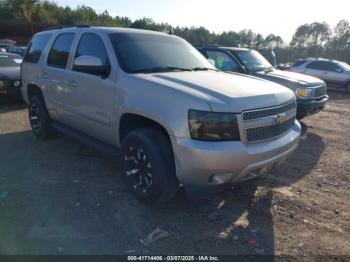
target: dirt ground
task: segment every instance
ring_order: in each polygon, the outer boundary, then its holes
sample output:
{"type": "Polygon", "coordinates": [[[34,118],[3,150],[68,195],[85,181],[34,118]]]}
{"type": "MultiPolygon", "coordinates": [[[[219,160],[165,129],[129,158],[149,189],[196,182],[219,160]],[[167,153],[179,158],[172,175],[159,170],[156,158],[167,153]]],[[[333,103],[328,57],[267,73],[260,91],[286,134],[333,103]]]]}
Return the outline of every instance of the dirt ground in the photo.
{"type": "Polygon", "coordinates": [[[46,141],[37,140],[30,130],[24,105],[9,101],[5,96],[0,98],[0,254],[175,254],[270,254],[298,256],[303,255],[350,255],[350,96],[340,91],[329,91],[331,99],[324,111],[302,121],[304,133],[299,148],[290,159],[267,176],[235,186],[233,190],[199,199],[188,198],[182,191],[171,204],[160,208],[148,207],[135,200],[127,191],[122,182],[119,159],[108,158],[97,153],[69,138],[62,136],[46,141]],[[145,246],[139,241],[158,227],[168,232],[168,237],[145,246]]]}

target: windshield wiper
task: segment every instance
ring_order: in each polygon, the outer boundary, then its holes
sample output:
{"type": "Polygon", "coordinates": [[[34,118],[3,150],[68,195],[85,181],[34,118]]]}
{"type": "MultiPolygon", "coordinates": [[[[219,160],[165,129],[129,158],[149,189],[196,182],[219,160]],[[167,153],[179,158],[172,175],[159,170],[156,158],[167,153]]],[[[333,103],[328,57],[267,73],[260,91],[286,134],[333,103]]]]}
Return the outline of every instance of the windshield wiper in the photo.
{"type": "Polygon", "coordinates": [[[177,67],[169,66],[163,66],[159,67],[148,68],[137,70],[132,71],[132,73],[148,73],[159,72],[176,71],[192,71],[192,69],[186,68],[177,67]]]}
{"type": "Polygon", "coordinates": [[[268,67],[258,66],[256,67],[250,68],[250,71],[258,72],[259,71],[269,72],[273,71],[272,67],[268,67]]]}
{"type": "Polygon", "coordinates": [[[197,67],[193,68],[190,68],[194,71],[207,71],[211,70],[215,71],[219,71],[219,70],[211,68],[205,67],[197,67]]]}
{"type": "Polygon", "coordinates": [[[271,72],[273,71],[273,67],[265,67],[264,70],[266,73],[271,72]]]}

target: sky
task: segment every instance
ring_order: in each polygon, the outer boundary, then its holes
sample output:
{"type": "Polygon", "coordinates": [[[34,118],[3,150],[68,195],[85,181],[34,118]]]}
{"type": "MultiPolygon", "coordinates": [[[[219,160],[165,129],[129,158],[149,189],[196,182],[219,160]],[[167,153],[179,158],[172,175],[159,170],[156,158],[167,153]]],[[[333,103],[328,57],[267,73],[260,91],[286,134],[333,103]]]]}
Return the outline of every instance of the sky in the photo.
{"type": "Polygon", "coordinates": [[[75,0],[55,0],[56,4],[67,6],[74,8],[80,5],[90,6],[98,12],[106,10],[112,15],[126,16],[133,20],[144,17],[151,18],[157,22],[166,22],[174,26],[205,26],[208,30],[218,33],[231,30],[238,31],[245,29],[251,29],[255,32],[266,36],[271,33],[281,36],[285,42],[289,42],[298,26],[302,24],[316,22],[327,22],[332,28],[342,19],[346,19],[350,20],[350,1],[348,0],[280,0],[243,0],[239,1],[229,0],[87,0],[83,1],[75,0]]]}

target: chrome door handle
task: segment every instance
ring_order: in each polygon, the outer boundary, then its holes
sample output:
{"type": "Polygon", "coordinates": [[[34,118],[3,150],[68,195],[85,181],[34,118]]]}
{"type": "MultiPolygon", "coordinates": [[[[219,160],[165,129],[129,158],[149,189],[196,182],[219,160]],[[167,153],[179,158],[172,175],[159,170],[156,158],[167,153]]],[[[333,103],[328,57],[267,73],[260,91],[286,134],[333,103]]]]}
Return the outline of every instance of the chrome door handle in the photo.
{"type": "Polygon", "coordinates": [[[39,78],[43,80],[48,79],[48,76],[44,75],[41,75],[39,78]]]}
{"type": "Polygon", "coordinates": [[[78,87],[77,81],[76,83],[74,80],[70,80],[72,81],[68,81],[68,85],[72,87],[78,87]]]}

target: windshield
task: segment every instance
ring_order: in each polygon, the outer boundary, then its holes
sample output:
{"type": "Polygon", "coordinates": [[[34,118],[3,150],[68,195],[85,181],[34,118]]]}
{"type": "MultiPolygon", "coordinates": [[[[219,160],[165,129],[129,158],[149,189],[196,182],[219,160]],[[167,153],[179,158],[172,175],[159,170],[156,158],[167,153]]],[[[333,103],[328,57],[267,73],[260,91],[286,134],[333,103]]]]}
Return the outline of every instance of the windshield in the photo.
{"type": "Polygon", "coordinates": [[[263,70],[267,68],[272,68],[273,66],[258,52],[254,50],[237,50],[239,51],[235,51],[235,52],[243,63],[245,67],[249,70],[255,71],[259,70],[263,70]]]}
{"type": "Polygon", "coordinates": [[[339,65],[346,71],[350,71],[350,65],[344,62],[338,62],[339,65]]]}
{"type": "Polygon", "coordinates": [[[172,36],[141,33],[115,33],[110,35],[110,37],[117,53],[118,59],[124,71],[130,73],[159,71],[177,71],[194,70],[200,68],[215,69],[200,53],[187,42],[180,38],[172,36]]]}
{"type": "Polygon", "coordinates": [[[0,67],[18,67],[22,63],[22,59],[21,58],[13,57],[10,56],[5,54],[0,54],[0,67]]]}

